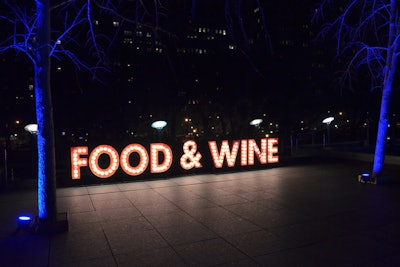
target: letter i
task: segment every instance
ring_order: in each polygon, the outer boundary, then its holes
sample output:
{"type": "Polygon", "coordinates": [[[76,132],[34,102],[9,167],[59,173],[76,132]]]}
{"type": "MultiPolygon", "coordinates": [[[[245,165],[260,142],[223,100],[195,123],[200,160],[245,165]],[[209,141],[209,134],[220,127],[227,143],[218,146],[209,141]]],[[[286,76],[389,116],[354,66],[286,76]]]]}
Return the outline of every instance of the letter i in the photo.
{"type": "Polygon", "coordinates": [[[248,141],[247,139],[243,139],[242,141],[241,139],[241,166],[247,166],[248,162],[247,161],[248,157],[247,152],[248,154],[247,150],[248,146],[248,141]]]}

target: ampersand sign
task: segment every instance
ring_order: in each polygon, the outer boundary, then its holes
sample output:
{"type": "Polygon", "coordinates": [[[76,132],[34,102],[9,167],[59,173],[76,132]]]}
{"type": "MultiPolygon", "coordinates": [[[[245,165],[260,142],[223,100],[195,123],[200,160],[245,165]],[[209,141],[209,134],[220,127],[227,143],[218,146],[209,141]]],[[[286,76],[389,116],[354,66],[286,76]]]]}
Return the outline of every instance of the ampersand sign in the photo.
{"type": "Polygon", "coordinates": [[[180,160],[180,164],[183,169],[188,170],[193,168],[193,167],[197,168],[201,168],[202,166],[200,162],[200,160],[202,156],[200,152],[197,152],[197,145],[195,141],[191,140],[190,141],[186,141],[183,146],[183,150],[184,154],[181,156],[180,160]]]}

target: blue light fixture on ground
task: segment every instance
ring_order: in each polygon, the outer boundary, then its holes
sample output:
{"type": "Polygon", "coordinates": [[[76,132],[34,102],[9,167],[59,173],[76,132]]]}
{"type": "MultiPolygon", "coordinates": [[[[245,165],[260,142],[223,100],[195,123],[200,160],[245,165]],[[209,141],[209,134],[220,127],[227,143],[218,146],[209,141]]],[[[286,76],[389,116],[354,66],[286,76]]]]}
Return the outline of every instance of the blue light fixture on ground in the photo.
{"type": "Polygon", "coordinates": [[[29,227],[30,224],[32,220],[30,216],[24,215],[22,215],[18,217],[18,228],[22,229],[25,228],[29,227]]]}
{"type": "Polygon", "coordinates": [[[373,182],[371,178],[373,178],[370,176],[372,175],[366,172],[363,173],[359,174],[358,177],[358,181],[362,183],[371,183],[373,182]]]}

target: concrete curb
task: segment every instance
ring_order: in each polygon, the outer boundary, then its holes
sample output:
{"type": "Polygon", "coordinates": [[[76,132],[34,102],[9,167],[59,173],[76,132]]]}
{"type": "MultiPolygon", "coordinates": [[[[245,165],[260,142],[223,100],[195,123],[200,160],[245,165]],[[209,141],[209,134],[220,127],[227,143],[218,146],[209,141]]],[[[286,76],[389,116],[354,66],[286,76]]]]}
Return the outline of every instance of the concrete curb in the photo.
{"type": "MultiPolygon", "coordinates": [[[[374,154],[366,153],[354,152],[342,151],[330,148],[300,148],[295,151],[293,156],[306,157],[321,157],[336,158],[356,160],[369,162],[373,162],[374,158],[374,154]]],[[[385,158],[385,164],[400,165],[400,156],[386,155],[385,158]]]]}

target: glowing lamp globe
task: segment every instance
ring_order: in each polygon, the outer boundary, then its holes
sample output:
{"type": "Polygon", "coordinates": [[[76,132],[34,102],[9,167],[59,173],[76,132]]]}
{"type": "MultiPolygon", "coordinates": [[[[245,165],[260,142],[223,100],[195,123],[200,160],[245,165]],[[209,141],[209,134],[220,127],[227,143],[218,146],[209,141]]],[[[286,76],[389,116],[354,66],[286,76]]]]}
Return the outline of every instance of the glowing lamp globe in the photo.
{"type": "Polygon", "coordinates": [[[162,130],[167,124],[167,122],[165,121],[159,120],[161,121],[156,121],[151,124],[151,127],[158,130],[162,130]]]}
{"type": "Polygon", "coordinates": [[[24,129],[30,133],[33,134],[37,134],[38,129],[38,125],[36,124],[29,124],[25,126],[24,129]]]}
{"type": "Polygon", "coordinates": [[[250,123],[250,125],[255,126],[256,126],[262,123],[264,121],[261,119],[253,119],[250,123]]]}
{"type": "Polygon", "coordinates": [[[334,119],[334,117],[328,117],[326,118],[321,122],[327,124],[331,123],[334,119]]]}

